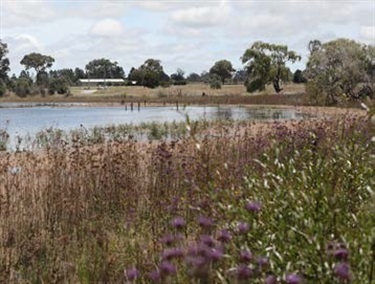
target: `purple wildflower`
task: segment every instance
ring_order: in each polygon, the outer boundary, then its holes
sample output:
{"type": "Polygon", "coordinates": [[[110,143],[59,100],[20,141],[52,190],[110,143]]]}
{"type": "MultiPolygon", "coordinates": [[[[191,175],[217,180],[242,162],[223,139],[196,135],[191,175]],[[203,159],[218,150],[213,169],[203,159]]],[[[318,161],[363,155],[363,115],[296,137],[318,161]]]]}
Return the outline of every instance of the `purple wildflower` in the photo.
{"type": "Polygon", "coordinates": [[[217,239],[221,242],[224,243],[228,243],[231,239],[232,237],[229,231],[224,229],[220,231],[217,239]]]}
{"type": "Polygon", "coordinates": [[[160,271],[160,275],[163,276],[173,275],[176,274],[177,271],[175,266],[171,263],[167,261],[163,261],[160,265],[159,267],[160,271]]]}
{"type": "Polygon", "coordinates": [[[303,279],[302,276],[295,274],[290,274],[286,276],[286,283],[291,284],[299,284],[303,283],[303,279]]]}
{"type": "Polygon", "coordinates": [[[277,280],[276,276],[271,274],[272,275],[268,275],[265,279],[264,283],[267,284],[277,284],[277,280]]]}
{"type": "Polygon", "coordinates": [[[211,236],[209,235],[201,235],[200,238],[200,242],[205,245],[209,247],[213,247],[215,246],[215,242],[211,236]]]}
{"type": "Polygon", "coordinates": [[[347,261],[348,257],[348,250],[345,248],[339,248],[335,250],[334,254],[335,258],[341,261],[347,261]]]}
{"type": "Polygon", "coordinates": [[[334,272],[337,277],[342,280],[346,281],[350,281],[351,277],[350,266],[348,263],[344,262],[343,263],[339,263],[335,265],[334,272]]]}
{"type": "Polygon", "coordinates": [[[168,234],[164,236],[160,239],[160,242],[168,246],[170,246],[174,243],[175,239],[175,238],[172,234],[168,234]]]}
{"type": "Polygon", "coordinates": [[[181,217],[174,217],[176,218],[172,219],[171,223],[172,227],[174,227],[176,229],[181,229],[186,225],[186,221],[181,217]]]}
{"type": "Polygon", "coordinates": [[[259,266],[261,269],[268,266],[269,265],[269,261],[267,257],[263,256],[259,256],[261,257],[258,257],[257,262],[259,266]]]}
{"type": "Polygon", "coordinates": [[[164,250],[162,254],[162,260],[170,260],[174,258],[179,258],[183,256],[183,251],[179,248],[168,248],[164,250]]]}
{"type": "Polygon", "coordinates": [[[133,281],[137,278],[140,276],[138,275],[140,275],[138,270],[134,267],[129,269],[128,269],[124,271],[125,276],[128,281],[133,281]]]}
{"type": "Polygon", "coordinates": [[[194,255],[196,256],[191,256],[187,257],[186,262],[188,269],[189,274],[193,277],[197,277],[198,278],[207,275],[208,271],[209,263],[210,263],[206,257],[199,255],[194,255]]]}
{"type": "Polygon", "coordinates": [[[240,280],[247,280],[251,277],[253,276],[253,272],[248,266],[244,264],[240,264],[236,269],[236,275],[239,281],[240,280]]]}
{"type": "Polygon", "coordinates": [[[253,258],[253,257],[252,253],[248,250],[247,249],[245,250],[241,250],[240,253],[240,261],[243,263],[249,263],[253,258]]]}
{"type": "Polygon", "coordinates": [[[250,225],[248,223],[244,222],[241,222],[239,223],[237,228],[238,228],[239,233],[244,234],[246,234],[250,229],[250,225]]]}
{"type": "Polygon", "coordinates": [[[155,270],[151,272],[150,271],[149,276],[150,280],[154,283],[161,283],[161,276],[159,271],[157,270],[155,270]]]}
{"type": "Polygon", "coordinates": [[[201,215],[198,219],[198,222],[201,227],[206,228],[210,228],[214,226],[214,223],[212,219],[208,217],[202,216],[201,215]]]}
{"type": "Polygon", "coordinates": [[[213,262],[218,261],[223,257],[223,252],[221,250],[217,249],[214,248],[209,251],[209,256],[210,258],[213,262]]]}
{"type": "Polygon", "coordinates": [[[249,212],[255,213],[259,213],[261,210],[261,203],[256,201],[252,201],[248,202],[245,206],[246,210],[249,212]]]}

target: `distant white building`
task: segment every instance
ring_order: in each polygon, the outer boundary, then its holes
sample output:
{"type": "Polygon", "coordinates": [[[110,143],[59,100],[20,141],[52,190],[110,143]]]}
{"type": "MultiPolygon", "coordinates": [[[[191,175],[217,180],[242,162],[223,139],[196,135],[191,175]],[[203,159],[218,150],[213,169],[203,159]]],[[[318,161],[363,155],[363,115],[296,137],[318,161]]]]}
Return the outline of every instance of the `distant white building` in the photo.
{"type": "Polygon", "coordinates": [[[117,79],[107,78],[103,79],[79,79],[79,82],[84,85],[89,86],[95,86],[100,85],[98,86],[113,85],[121,85],[125,84],[125,80],[121,78],[117,79]]]}

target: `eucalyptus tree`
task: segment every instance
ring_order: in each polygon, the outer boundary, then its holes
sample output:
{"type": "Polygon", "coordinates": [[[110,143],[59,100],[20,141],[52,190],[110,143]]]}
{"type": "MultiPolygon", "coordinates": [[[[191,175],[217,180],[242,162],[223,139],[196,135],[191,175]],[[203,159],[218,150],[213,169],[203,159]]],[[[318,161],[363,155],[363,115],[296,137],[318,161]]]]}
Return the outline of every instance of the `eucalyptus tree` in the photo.
{"type": "Polygon", "coordinates": [[[250,48],[246,50],[241,58],[242,62],[245,66],[248,76],[248,78],[245,83],[248,92],[251,92],[264,90],[267,84],[272,83],[275,90],[278,94],[282,89],[280,85],[282,80],[287,81],[289,76],[289,70],[286,66],[287,62],[293,63],[300,60],[301,58],[295,51],[289,51],[287,45],[280,45],[265,43],[257,40],[250,48]]]}
{"type": "MultiPolygon", "coordinates": [[[[113,62],[108,59],[102,58],[100,59],[95,59],[89,62],[86,66],[86,72],[89,77],[94,78],[123,78],[125,77],[125,73],[122,67],[117,64],[119,63],[115,61],[113,62]]],[[[75,70],[79,72],[81,71],[79,70],[75,70]]]]}
{"type": "Polygon", "coordinates": [[[9,51],[6,43],[3,43],[0,39],[0,80],[6,80],[8,76],[7,75],[10,69],[9,66],[10,62],[8,58],[6,57],[9,51]]]}
{"type": "Polygon", "coordinates": [[[10,69],[9,66],[9,60],[6,56],[8,52],[7,44],[2,42],[0,39],[0,96],[4,95],[7,89],[6,85],[9,83],[9,79],[7,74],[10,69]]]}
{"type": "Polygon", "coordinates": [[[356,99],[364,95],[373,96],[372,84],[374,79],[373,75],[374,67],[374,58],[375,50],[374,46],[362,44],[348,39],[338,39],[321,44],[310,56],[307,65],[306,73],[308,77],[309,81],[307,90],[312,99],[318,100],[324,98],[326,104],[336,104],[341,98],[348,97],[346,98],[356,99]]]}
{"type": "Polygon", "coordinates": [[[20,60],[20,64],[24,65],[26,70],[33,69],[35,70],[36,74],[36,81],[37,85],[44,87],[48,85],[48,74],[46,71],[49,67],[50,69],[55,61],[56,60],[52,57],[47,55],[45,55],[38,53],[32,53],[25,55],[21,61],[20,60]]]}
{"type": "Polygon", "coordinates": [[[228,79],[232,77],[232,72],[236,71],[233,69],[232,64],[230,61],[226,60],[221,60],[216,62],[215,63],[211,68],[209,71],[209,72],[211,75],[215,74],[219,76],[222,83],[223,84],[224,84],[226,79],[228,79]]]}

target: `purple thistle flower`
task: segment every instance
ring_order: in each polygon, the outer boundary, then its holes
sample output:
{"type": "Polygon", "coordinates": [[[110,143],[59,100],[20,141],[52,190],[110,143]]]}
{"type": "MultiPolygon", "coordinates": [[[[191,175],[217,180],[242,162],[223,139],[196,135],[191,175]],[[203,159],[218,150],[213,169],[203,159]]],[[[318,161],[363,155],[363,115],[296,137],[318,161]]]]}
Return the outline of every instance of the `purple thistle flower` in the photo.
{"type": "Polygon", "coordinates": [[[236,269],[236,275],[239,281],[240,280],[247,280],[251,277],[253,276],[253,272],[248,266],[244,264],[240,264],[236,269]]]}
{"type": "Polygon", "coordinates": [[[174,227],[176,229],[181,229],[186,226],[186,221],[181,217],[174,217],[176,218],[172,219],[171,223],[172,227],[174,227]]]}
{"type": "Polygon", "coordinates": [[[240,261],[243,263],[249,263],[253,258],[253,257],[252,253],[248,250],[243,250],[241,251],[240,252],[240,261]]]}
{"type": "Polygon", "coordinates": [[[187,257],[186,262],[188,269],[189,274],[193,277],[197,277],[198,278],[207,275],[210,262],[209,261],[206,257],[199,255],[195,255],[197,256],[191,256],[187,257]]]}
{"type": "Polygon", "coordinates": [[[347,261],[348,257],[348,250],[345,248],[339,248],[335,250],[334,255],[337,260],[343,261],[347,261]]]}
{"type": "Polygon", "coordinates": [[[351,279],[350,265],[348,263],[344,262],[342,263],[337,263],[334,268],[334,274],[340,279],[346,281],[350,281],[351,279]]]}
{"type": "Polygon", "coordinates": [[[200,238],[200,242],[205,245],[209,247],[213,247],[215,246],[215,242],[211,236],[209,235],[201,235],[200,238]]]}
{"type": "Polygon", "coordinates": [[[302,276],[295,274],[290,274],[286,276],[286,283],[291,284],[299,284],[303,283],[303,279],[302,276]]]}
{"type": "Polygon", "coordinates": [[[162,254],[162,260],[170,260],[174,258],[179,258],[183,256],[183,251],[179,248],[168,248],[164,250],[162,254]]]}
{"type": "Polygon", "coordinates": [[[268,284],[277,284],[277,279],[275,275],[269,275],[265,278],[265,282],[263,283],[268,284]]]}
{"type": "Polygon", "coordinates": [[[134,267],[129,269],[128,269],[124,271],[125,276],[128,281],[133,281],[137,278],[138,278],[140,274],[138,270],[134,267]]]}
{"type": "Polygon", "coordinates": [[[159,267],[160,271],[160,275],[163,276],[173,275],[176,274],[177,271],[175,266],[171,263],[167,261],[163,261],[160,265],[159,267]]]}
{"type": "Polygon", "coordinates": [[[214,248],[209,251],[209,255],[210,259],[214,262],[219,261],[223,256],[223,252],[221,250],[217,249],[214,248]]]}
{"type": "Polygon", "coordinates": [[[221,242],[224,243],[228,243],[231,239],[232,237],[229,231],[224,229],[220,231],[217,239],[221,242]]]}
{"type": "Polygon", "coordinates": [[[151,272],[150,271],[149,276],[150,280],[154,283],[161,283],[161,276],[159,271],[157,270],[155,270],[151,272]]]}
{"type": "Polygon", "coordinates": [[[214,223],[212,219],[208,217],[202,216],[201,215],[198,219],[198,222],[201,227],[206,228],[210,228],[214,226],[214,223]]]}
{"type": "Polygon", "coordinates": [[[175,238],[172,234],[168,234],[164,236],[160,239],[160,242],[168,246],[170,246],[174,243],[175,239],[175,238]]]}
{"type": "Polygon", "coordinates": [[[246,234],[250,229],[250,225],[248,223],[244,222],[241,222],[239,223],[237,228],[238,228],[239,233],[244,234],[246,234]]]}
{"type": "Polygon", "coordinates": [[[245,206],[246,210],[249,212],[255,213],[259,213],[261,210],[261,203],[256,201],[252,201],[248,202],[245,206]]]}
{"type": "Polygon", "coordinates": [[[259,266],[261,269],[268,266],[269,264],[269,260],[268,258],[264,256],[260,256],[259,258],[258,256],[257,262],[259,266]]]}

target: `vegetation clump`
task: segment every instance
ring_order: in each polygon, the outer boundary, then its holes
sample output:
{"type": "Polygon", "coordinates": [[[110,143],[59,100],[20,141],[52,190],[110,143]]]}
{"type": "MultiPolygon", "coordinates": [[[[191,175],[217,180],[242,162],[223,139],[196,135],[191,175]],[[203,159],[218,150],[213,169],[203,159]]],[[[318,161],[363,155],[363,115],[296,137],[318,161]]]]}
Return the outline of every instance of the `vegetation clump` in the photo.
{"type": "MultiPolygon", "coordinates": [[[[343,116],[333,119],[285,123],[275,122],[255,132],[252,122],[225,122],[207,132],[200,132],[193,123],[184,126],[189,136],[162,142],[138,143],[134,140],[119,142],[113,141],[91,147],[82,145],[80,136],[75,136],[72,146],[61,143],[42,152],[18,153],[4,153],[0,160],[1,200],[0,217],[1,235],[0,282],[52,282],[59,278],[62,282],[199,283],[283,282],[288,283],[369,283],[373,281],[373,214],[374,194],[371,188],[371,180],[374,174],[371,152],[371,133],[367,118],[355,116],[343,116]]],[[[54,135],[55,145],[65,138],[54,135]]]]}

